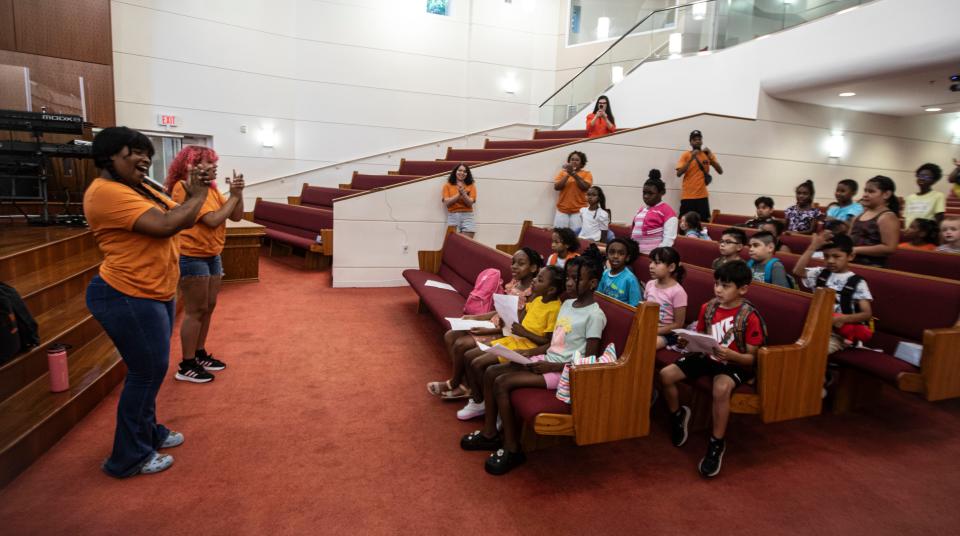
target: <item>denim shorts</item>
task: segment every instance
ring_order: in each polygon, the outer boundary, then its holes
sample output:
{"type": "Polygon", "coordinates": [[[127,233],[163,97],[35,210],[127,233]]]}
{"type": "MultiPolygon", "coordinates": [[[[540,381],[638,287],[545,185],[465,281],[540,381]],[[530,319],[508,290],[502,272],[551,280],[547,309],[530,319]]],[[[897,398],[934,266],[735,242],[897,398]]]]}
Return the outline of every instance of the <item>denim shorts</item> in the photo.
{"type": "Polygon", "coordinates": [[[447,226],[451,226],[455,227],[457,232],[475,232],[474,213],[472,212],[448,212],[447,219],[447,226]]]}
{"type": "Polygon", "coordinates": [[[209,257],[194,257],[181,255],[179,260],[180,274],[180,278],[191,277],[200,277],[223,276],[222,264],[220,255],[209,257]]]}

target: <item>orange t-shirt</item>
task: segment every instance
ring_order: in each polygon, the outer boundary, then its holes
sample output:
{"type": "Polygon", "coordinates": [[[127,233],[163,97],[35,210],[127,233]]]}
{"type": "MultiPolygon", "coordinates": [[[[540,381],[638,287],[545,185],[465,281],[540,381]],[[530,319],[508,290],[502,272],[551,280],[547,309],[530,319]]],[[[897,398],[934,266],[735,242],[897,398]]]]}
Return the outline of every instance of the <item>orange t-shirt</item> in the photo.
{"type": "MultiPolygon", "coordinates": [[[[691,163],[683,177],[681,191],[681,199],[699,199],[708,197],[708,193],[704,178],[704,171],[709,172],[711,164],[716,164],[716,158],[713,152],[708,156],[702,152],[699,152],[697,158],[704,169],[702,171],[695,161],[691,163]]],[[[684,168],[692,156],[692,151],[687,151],[682,154],[677,166],[678,170],[684,168]]]]}
{"type": "MultiPolygon", "coordinates": [[[[454,213],[459,212],[472,212],[473,210],[472,206],[468,206],[459,199],[457,201],[447,207],[448,212],[454,213]]],[[[458,189],[456,185],[452,185],[448,182],[443,183],[442,195],[442,199],[445,199],[454,196],[458,194],[458,189]]],[[[475,203],[477,199],[476,183],[465,186],[468,196],[475,203]]]]}
{"type": "Polygon", "coordinates": [[[83,205],[86,218],[104,258],[99,270],[100,277],[114,289],[128,296],[166,301],[174,298],[179,278],[178,241],[176,236],[164,238],[154,237],[133,231],[134,223],[152,207],[165,212],[177,205],[166,196],[144,183],[144,187],[158,198],[160,202],[150,199],[127,185],[113,180],[96,178],[85,192],[83,205]]]}
{"type": "MultiPolygon", "coordinates": [[[[180,254],[195,257],[211,257],[221,254],[224,247],[225,239],[226,221],[214,229],[201,222],[201,218],[206,214],[217,211],[224,206],[226,200],[216,188],[209,188],[207,197],[197,216],[194,227],[180,231],[180,254]]],[[[183,203],[186,198],[186,192],[181,180],[174,185],[172,197],[177,203],[183,203]]]]}
{"type": "Polygon", "coordinates": [[[615,124],[607,122],[605,118],[601,117],[594,124],[592,129],[590,125],[595,115],[592,113],[586,117],[586,127],[588,138],[591,138],[605,135],[614,132],[616,128],[615,124]]]}
{"type": "MultiPolygon", "coordinates": [[[[575,179],[570,177],[563,189],[559,191],[558,199],[556,206],[558,211],[567,214],[574,214],[579,212],[580,208],[587,207],[586,192],[579,187],[575,179]]],[[[583,181],[592,186],[593,179],[591,172],[581,169],[577,173],[583,181]]],[[[555,179],[555,184],[559,183],[567,174],[566,170],[561,170],[557,175],[555,179]]]]}
{"type": "Polygon", "coordinates": [[[903,249],[909,250],[930,251],[935,251],[938,245],[934,244],[926,244],[918,246],[912,244],[908,242],[903,242],[898,245],[898,248],[903,249]]]}

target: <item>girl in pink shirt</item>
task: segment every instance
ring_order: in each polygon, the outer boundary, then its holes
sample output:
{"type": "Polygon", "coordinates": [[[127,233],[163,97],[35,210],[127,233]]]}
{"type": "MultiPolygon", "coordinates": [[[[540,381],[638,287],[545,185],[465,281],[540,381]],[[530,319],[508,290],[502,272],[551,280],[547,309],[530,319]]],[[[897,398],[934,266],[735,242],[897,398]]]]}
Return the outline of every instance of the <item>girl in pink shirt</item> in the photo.
{"type": "Polygon", "coordinates": [[[671,330],[683,328],[686,314],[687,302],[687,295],[681,284],[685,274],[685,268],[681,266],[679,253],[673,247],[658,247],[649,253],[650,261],[649,269],[651,278],[647,283],[645,289],[646,301],[660,304],[657,349],[661,349],[676,342],[676,337],[671,330]]]}
{"type": "Polygon", "coordinates": [[[660,178],[660,170],[652,169],[643,188],[643,196],[644,204],[634,218],[631,236],[638,243],[641,253],[648,254],[655,248],[660,247],[672,246],[677,236],[678,220],[675,211],[661,199],[666,192],[665,184],[660,178]]]}

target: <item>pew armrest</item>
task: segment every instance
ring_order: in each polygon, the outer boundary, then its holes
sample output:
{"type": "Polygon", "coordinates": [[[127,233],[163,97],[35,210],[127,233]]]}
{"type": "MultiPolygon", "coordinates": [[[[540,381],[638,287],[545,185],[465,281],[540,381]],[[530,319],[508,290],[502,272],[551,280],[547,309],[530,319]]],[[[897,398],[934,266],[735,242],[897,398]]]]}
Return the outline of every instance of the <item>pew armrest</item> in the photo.
{"type": "Polygon", "coordinates": [[[439,272],[442,256],[442,250],[434,251],[422,251],[418,251],[418,259],[419,269],[423,271],[435,274],[439,272]]]}
{"type": "Polygon", "coordinates": [[[929,329],[924,331],[923,342],[923,351],[921,361],[921,373],[923,380],[925,398],[929,401],[960,397],[960,352],[956,349],[960,347],[960,327],[929,329]]]}
{"type": "Polygon", "coordinates": [[[517,243],[513,244],[499,244],[494,247],[499,250],[511,255],[520,249],[527,229],[533,225],[531,220],[524,220],[521,229],[517,243]]]}
{"type": "Polygon", "coordinates": [[[570,382],[572,402],[571,411],[575,442],[582,445],[646,436],[649,432],[650,420],[650,409],[659,309],[658,304],[644,303],[637,309],[625,347],[620,353],[617,362],[583,366],[572,366],[570,372],[570,382]]]}
{"type": "Polygon", "coordinates": [[[757,387],[760,400],[760,411],[763,422],[768,423],[816,415],[822,411],[822,389],[826,370],[827,354],[832,326],[832,313],[835,299],[833,290],[822,288],[814,292],[800,339],[794,344],[762,347],[758,353],[758,370],[757,387]]]}
{"type": "Polygon", "coordinates": [[[288,204],[293,205],[300,205],[301,203],[301,196],[287,196],[287,200],[288,204]]]}
{"type": "Polygon", "coordinates": [[[320,233],[322,241],[321,247],[321,251],[324,256],[333,256],[333,238],[334,234],[333,229],[321,229],[320,233]]]}

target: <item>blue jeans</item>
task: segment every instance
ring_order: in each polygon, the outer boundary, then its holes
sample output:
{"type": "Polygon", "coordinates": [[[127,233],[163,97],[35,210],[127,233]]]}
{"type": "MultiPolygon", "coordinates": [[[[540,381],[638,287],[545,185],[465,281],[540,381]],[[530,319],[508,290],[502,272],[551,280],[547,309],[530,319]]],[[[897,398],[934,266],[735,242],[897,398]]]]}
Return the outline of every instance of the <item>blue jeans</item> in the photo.
{"type": "Polygon", "coordinates": [[[116,477],[126,477],[137,473],[140,467],[162,444],[170,433],[167,428],[156,423],[155,400],[168,368],[170,341],[174,319],[174,299],[166,302],[128,296],[114,289],[97,275],[88,286],[86,298],[88,308],[116,346],[128,370],[118,406],[116,429],[112,454],[103,465],[104,472],[116,477]]]}
{"type": "Polygon", "coordinates": [[[194,257],[181,255],[179,259],[180,273],[181,278],[190,277],[198,277],[223,276],[221,256],[219,255],[208,257],[194,257]]]}

